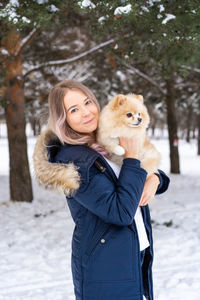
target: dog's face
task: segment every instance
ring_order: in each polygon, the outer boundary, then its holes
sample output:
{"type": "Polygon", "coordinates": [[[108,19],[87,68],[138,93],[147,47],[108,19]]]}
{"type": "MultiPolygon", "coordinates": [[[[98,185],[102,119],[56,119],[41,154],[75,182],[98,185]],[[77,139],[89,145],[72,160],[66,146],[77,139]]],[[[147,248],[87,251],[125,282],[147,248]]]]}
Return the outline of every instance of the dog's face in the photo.
{"type": "Polygon", "coordinates": [[[115,115],[118,126],[122,125],[122,124],[128,127],[137,128],[147,128],[149,124],[150,119],[146,108],[144,104],[143,103],[143,97],[140,95],[131,94],[125,95],[119,94],[114,98],[113,102],[112,109],[115,115]]]}

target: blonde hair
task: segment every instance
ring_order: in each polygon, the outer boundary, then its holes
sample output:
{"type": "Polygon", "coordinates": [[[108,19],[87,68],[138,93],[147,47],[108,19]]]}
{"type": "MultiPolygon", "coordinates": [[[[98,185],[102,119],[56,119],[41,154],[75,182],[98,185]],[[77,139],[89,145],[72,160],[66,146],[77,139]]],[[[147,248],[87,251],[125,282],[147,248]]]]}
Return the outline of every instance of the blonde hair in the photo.
{"type": "Polygon", "coordinates": [[[100,113],[100,107],[98,102],[95,96],[90,89],[81,83],[73,80],[63,80],[54,86],[51,90],[48,97],[49,111],[48,127],[57,135],[59,139],[62,144],[66,143],[75,145],[80,144],[86,144],[95,150],[104,155],[108,155],[108,152],[101,146],[96,143],[96,131],[92,134],[79,133],[72,129],[67,122],[66,117],[66,113],[64,105],[64,97],[69,90],[79,90],[85,94],[89,98],[93,101],[97,108],[100,113]]]}

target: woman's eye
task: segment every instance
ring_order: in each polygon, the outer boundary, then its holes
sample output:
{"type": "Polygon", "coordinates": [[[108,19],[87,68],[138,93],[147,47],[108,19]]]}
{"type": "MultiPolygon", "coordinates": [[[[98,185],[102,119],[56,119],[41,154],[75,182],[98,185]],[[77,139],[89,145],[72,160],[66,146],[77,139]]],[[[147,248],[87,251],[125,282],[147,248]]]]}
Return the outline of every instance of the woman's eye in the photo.
{"type": "Polygon", "coordinates": [[[88,100],[84,103],[87,105],[93,102],[90,100],[88,100]]]}
{"type": "Polygon", "coordinates": [[[71,110],[71,113],[73,113],[77,111],[77,108],[75,108],[71,110]]]}

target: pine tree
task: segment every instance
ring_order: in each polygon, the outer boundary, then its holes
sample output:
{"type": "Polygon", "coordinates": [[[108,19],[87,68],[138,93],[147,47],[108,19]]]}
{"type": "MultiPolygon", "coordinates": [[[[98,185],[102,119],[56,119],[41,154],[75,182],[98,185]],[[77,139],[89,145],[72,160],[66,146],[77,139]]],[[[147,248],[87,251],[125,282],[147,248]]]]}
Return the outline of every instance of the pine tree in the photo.
{"type": "Polygon", "coordinates": [[[120,57],[122,62],[128,68],[134,69],[135,64],[141,63],[142,71],[137,73],[141,75],[143,72],[143,78],[147,79],[152,85],[157,88],[166,105],[167,111],[167,119],[170,150],[171,173],[180,173],[178,145],[178,129],[176,109],[177,101],[177,91],[175,87],[176,81],[180,76],[185,76],[187,66],[199,65],[199,39],[200,41],[199,27],[200,9],[198,1],[168,1],[164,0],[156,1],[106,1],[92,1],[93,5],[91,5],[86,8],[93,23],[94,32],[101,39],[104,33],[106,36],[115,37],[122,37],[117,43],[113,50],[113,55],[116,59],[120,57]],[[151,76],[147,75],[150,69],[151,76]],[[159,77],[159,82],[156,81],[159,77]]]}
{"type": "Polygon", "coordinates": [[[31,202],[33,198],[30,173],[27,155],[27,146],[25,130],[26,125],[25,114],[24,87],[25,81],[29,75],[48,67],[57,67],[80,60],[80,59],[113,43],[113,39],[108,40],[92,47],[80,53],[74,52],[74,56],[59,60],[54,60],[52,54],[52,45],[48,40],[46,44],[41,41],[42,47],[40,47],[39,56],[36,51],[30,64],[26,62],[26,54],[30,48],[38,45],[35,41],[38,37],[46,38],[45,32],[50,35],[58,33],[60,29],[66,26],[66,19],[68,22],[68,26],[72,26],[81,20],[87,25],[87,18],[80,8],[80,1],[45,0],[25,1],[10,0],[1,4],[0,18],[1,16],[0,27],[0,49],[1,69],[0,76],[1,104],[4,108],[5,112],[9,143],[10,173],[10,198],[14,201],[26,201],[31,202]]]}
{"type": "Polygon", "coordinates": [[[10,178],[10,198],[14,201],[24,201],[31,202],[33,198],[31,180],[27,154],[27,145],[25,129],[26,125],[25,114],[23,65],[23,53],[33,42],[35,37],[50,26],[52,22],[62,23],[62,19],[72,11],[76,10],[76,4],[70,4],[70,1],[43,1],[39,0],[35,1],[19,1],[5,1],[1,4],[0,19],[1,17],[0,25],[1,29],[0,38],[0,50],[1,66],[0,81],[2,93],[1,102],[5,109],[6,120],[9,144],[10,178]]]}

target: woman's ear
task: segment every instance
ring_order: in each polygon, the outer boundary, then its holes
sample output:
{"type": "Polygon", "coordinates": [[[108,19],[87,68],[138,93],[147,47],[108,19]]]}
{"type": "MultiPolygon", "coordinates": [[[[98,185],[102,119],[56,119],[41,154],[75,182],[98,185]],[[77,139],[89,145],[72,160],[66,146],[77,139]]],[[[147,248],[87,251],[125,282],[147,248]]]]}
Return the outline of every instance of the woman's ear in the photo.
{"type": "Polygon", "coordinates": [[[116,109],[121,105],[123,105],[126,100],[126,96],[122,94],[118,94],[114,99],[113,108],[116,109]]]}

